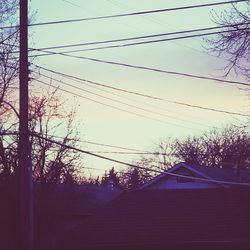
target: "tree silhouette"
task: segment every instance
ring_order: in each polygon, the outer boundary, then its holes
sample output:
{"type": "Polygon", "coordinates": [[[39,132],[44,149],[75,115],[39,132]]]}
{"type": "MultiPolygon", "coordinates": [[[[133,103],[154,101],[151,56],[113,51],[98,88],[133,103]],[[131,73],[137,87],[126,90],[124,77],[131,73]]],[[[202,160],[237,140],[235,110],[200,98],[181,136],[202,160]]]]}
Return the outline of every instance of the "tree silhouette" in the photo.
{"type": "Polygon", "coordinates": [[[138,169],[134,168],[130,174],[128,181],[128,185],[127,183],[129,189],[134,190],[138,189],[142,183],[141,178],[139,174],[139,173],[138,169]]]}
{"type": "Polygon", "coordinates": [[[250,23],[250,2],[246,0],[246,2],[238,4],[232,4],[230,9],[225,10],[219,13],[216,11],[213,15],[213,21],[219,26],[227,26],[222,30],[227,30],[230,32],[221,33],[211,39],[207,39],[208,45],[208,50],[215,53],[219,56],[224,56],[228,62],[225,68],[225,75],[228,75],[232,69],[236,72],[243,73],[249,80],[250,76],[250,69],[249,65],[250,61],[250,37],[249,33],[250,23]]]}
{"type": "Polygon", "coordinates": [[[120,179],[118,174],[115,170],[113,166],[109,171],[108,175],[105,171],[105,173],[104,176],[103,176],[101,184],[106,186],[111,185],[116,188],[121,188],[120,179]]]}

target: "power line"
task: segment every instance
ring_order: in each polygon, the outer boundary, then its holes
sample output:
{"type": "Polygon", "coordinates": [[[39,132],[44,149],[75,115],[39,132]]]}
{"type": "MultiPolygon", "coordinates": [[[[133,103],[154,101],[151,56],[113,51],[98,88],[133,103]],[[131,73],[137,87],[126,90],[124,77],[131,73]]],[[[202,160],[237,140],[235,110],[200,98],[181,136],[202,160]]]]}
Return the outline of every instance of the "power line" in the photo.
{"type": "Polygon", "coordinates": [[[144,167],[118,160],[108,157],[97,154],[68,145],[65,144],[48,138],[46,138],[36,133],[37,134],[32,134],[37,137],[48,141],[55,144],[65,147],[74,151],[78,151],[78,152],[93,156],[94,157],[113,162],[131,167],[144,170],[162,174],[164,173],[167,175],[178,177],[188,178],[194,180],[209,182],[221,184],[239,185],[242,186],[250,186],[250,183],[231,182],[227,181],[221,181],[208,179],[196,177],[189,176],[178,174],[171,173],[148,168],[144,167]]]}
{"type": "MultiPolygon", "coordinates": [[[[106,49],[119,48],[123,48],[133,46],[144,45],[169,41],[179,40],[197,37],[226,33],[237,31],[246,31],[250,29],[246,28],[238,29],[219,31],[215,32],[195,34],[183,36],[169,38],[165,38],[156,40],[143,41],[131,43],[113,45],[109,45],[100,47],[96,47],[84,49],[69,50],[61,52],[56,52],[52,53],[51,51],[47,51],[45,50],[58,49],[73,47],[86,46],[98,44],[113,43],[115,43],[121,41],[127,41],[131,40],[144,39],[152,37],[165,36],[176,34],[189,33],[194,32],[198,32],[202,30],[205,30],[222,28],[224,27],[209,27],[211,28],[198,29],[194,30],[190,30],[175,32],[168,33],[156,34],[145,36],[133,37],[117,39],[101,41],[90,42],[74,44],[65,45],[61,45],[49,47],[37,48],[31,48],[30,47],[29,52],[38,51],[43,51],[47,53],[33,54],[35,55],[29,55],[29,57],[34,57],[49,56],[59,54],[61,53],[66,54],[74,53],[79,52],[99,50],[106,49]]],[[[20,52],[18,51],[14,51],[9,53],[11,53],[12,54],[20,52]]],[[[243,25],[241,24],[236,24],[239,25],[243,25]]],[[[226,27],[228,26],[223,26],[226,27]]]]}
{"type": "Polygon", "coordinates": [[[175,155],[173,154],[158,153],[156,152],[133,152],[117,151],[94,151],[92,150],[89,152],[94,153],[110,154],[118,154],[133,155],[167,155],[165,156],[175,155]]]}
{"type": "MultiPolygon", "coordinates": [[[[88,143],[96,145],[106,146],[114,148],[124,149],[128,150],[137,151],[137,152],[115,151],[92,151],[94,150],[87,151],[94,154],[100,153],[105,154],[116,154],[135,155],[156,155],[161,156],[159,155],[166,156],[172,156],[179,157],[188,156],[189,154],[168,153],[155,152],[143,151],[136,149],[127,148],[116,146],[106,144],[94,143],[96,142],[83,141],[76,139],[71,138],[67,138],[68,141],[74,141],[88,143]]],[[[0,132],[0,136],[9,135],[16,135],[20,134],[18,132],[2,131],[0,132]]],[[[52,135],[49,135],[49,137],[57,138],[61,139],[65,139],[65,137],[52,135]]],[[[204,153],[202,154],[200,153],[196,155],[199,156],[208,156],[208,155],[204,153]]],[[[223,163],[233,163],[230,161],[223,161],[223,163]]],[[[237,154],[232,154],[229,156],[240,156],[237,154]]],[[[161,164],[166,164],[163,162],[158,162],[161,164]]]]}
{"type": "MultiPolygon", "coordinates": [[[[42,76],[47,78],[58,82],[65,85],[91,94],[102,98],[116,102],[127,106],[141,110],[147,112],[165,117],[169,118],[186,122],[192,122],[193,125],[195,123],[202,126],[205,126],[210,127],[210,126],[197,123],[192,121],[188,121],[184,119],[174,117],[170,115],[160,113],[155,111],[140,107],[130,104],[124,102],[111,98],[99,94],[93,93],[95,92],[89,91],[87,90],[76,86],[68,83],[64,81],[56,79],[52,77],[47,76],[41,73],[38,73],[42,76]]],[[[180,126],[176,124],[175,124],[173,125],[180,126]]],[[[80,83],[84,84],[83,82],[80,83]]]]}
{"type": "MultiPolygon", "coordinates": [[[[94,157],[113,162],[131,167],[144,170],[161,174],[165,173],[164,174],[177,177],[181,177],[190,179],[195,180],[209,182],[221,184],[226,184],[244,186],[250,186],[250,183],[231,182],[227,181],[223,181],[207,179],[197,177],[189,176],[178,174],[171,173],[148,168],[129,163],[104,156],[94,153],[78,148],[68,145],[64,143],[59,142],[42,136],[37,133],[32,133],[32,135],[39,138],[58,145],[65,147],[74,151],[75,151],[89,155],[94,157]]],[[[14,133],[17,134],[17,132],[14,133]]]]}
{"type": "Polygon", "coordinates": [[[66,0],[62,0],[62,1],[67,3],[73,6],[77,7],[81,7],[81,6],[74,3],[66,0]]]}
{"type": "MultiPolygon", "coordinates": [[[[81,140],[73,138],[67,138],[68,141],[75,141],[84,143],[89,144],[100,146],[110,147],[111,148],[127,150],[134,151],[140,153],[147,153],[147,151],[144,151],[142,150],[129,147],[118,146],[114,145],[107,144],[96,142],[85,140],[81,140]]],[[[16,135],[20,134],[16,131],[13,131],[4,130],[0,131],[0,136],[9,135],[16,135]]],[[[61,136],[49,135],[47,136],[59,139],[65,139],[65,137],[61,136]]]]}
{"type": "MultiPolygon", "coordinates": [[[[72,138],[67,138],[68,140],[86,143],[95,145],[109,147],[119,149],[131,150],[129,151],[131,152],[123,151],[90,151],[88,152],[95,153],[114,154],[126,154],[131,155],[129,154],[136,155],[156,155],[175,156],[179,156],[180,154],[174,153],[166,153],[156,152],[144,151],[137,149],[118,146],[111,145],[109,144],[105,144],[94,142],[80,140],[72,138]],[[133,152],[130,151],[135,151],[133,152]]],[[[66,137],[51,135],[48,136],[55,138],[63,139],[66,137]]],[[[207,154],[199,154],[201,153],[197,154],[200,156],[207,156],[207,154]]],[[[181,154],[182,157],[184,155],[188,156],[188,154],[181,154]]],[[[231,154],[231,156],[239,156],[237,155],[231,154]]],[[[2,135],[6,135],[4,134],[6,133],[2,134],[2,135]]],[[[11,135],[14,133],[10,133],[11,135]]],[[[226,163],[230,163],[232,162],[228,162],[226,163]]],[[[223,161],[224,163],[226,162],[224,161],[223,161]]],[[[1,132],[0,134],[1,135],[1,132]]]]}
{"type": "MultiPolygon", "coordinates": [[[[99,146],[103,146],[112,148],[121,149],[133,151],[138,152],[146,152],[138,149],[137,149],[125,147],[112,145],[108,144],[106,144],[95,142],[83,140],[78,140],[71,138],[69,139],[68,137],[68,140],[72,140],[85,143],[99,146]]],[[[53,136],[53,137],[61,139],[63,139],[63,137],[57,136],[53,136]]]]}
{"type": "MultiPolygon", "coordinates": [[[[191,9],[208,7],[221,5],[237,3],[243,2],[247,2],[249,0],[230,0],[232,1],[227,1],[211,3],[194,5],[185,6],[169,8],[142,11],[129,13],[125,13],[112,15],[101,16],[85,18],[73,19],[62,20],[54,21],[43,22],[37,23],[29,24],[29,26],[36,26],[51,25],[69,23],[81,22],[83,21],[100,20],[114,18],[143,15],[167,12],[184,10],[191,9]]],[[[16,26],[0,27],[0,29],[4,29],[16,27],[20,27],[18,25],[16,26]]]]}
{"type": "MultiPolygon", "coordinates": [[[[161,107],[153,105],[152,103],[148,103],[142,102],[137,99],[136,100],[134,99],[129,98],[123,95],[118,94],[111,91],[109,91],[99,87],[96,87],[95,84],[90,84],[85,81],[76,79],[71,77],[59,74],[56,75],[62,76],[70,80],[72,80],[83,85],[85,85],[91,88],[96,89],[103,92],[113,95],[117,97],[137,103],[144,106],[149,106],[158,110],[162,110],[166,112],[175,113],[173,114],[178,115],[175,111],[161,107]]],[[[182,118],[180,118],[173,116],[176,119],[187,122],[193,122],[193,120],[189,120],[182,118]]],[[[195,123],[200,125],[202,126],[206,126],[211,127],[207,125],[207,124],[199,122],[196,121],[195,123]]],[[[187,114],[181,114],[181,116],[185,116],[189,118],[191,118],[191,116],[187,114]]],[[[193,119],[197,120],[197,117],[193,119]]],[[[39,71],[40,73],[40,68],[39,71]]]]}
{"type": "Polygon", "coordinates": [[[40,80],[36,79],[36,81],[48,86],[55,88],[78,97],[94,102],[111,108],[114,109],[124,112],[140,117],[150,120],[159,122],[165,124],[174,126],[179,127],[191,129],[193,130],[194,128],[189,127],[164,121],[159,119],[154,118],[141,114],[140,114],[130,111],[108,104],[92,99],[88,97],[82,96],[84,95],[77,94],[67,90],[63,89],[59,87],[57,87],[51,84],[46,83],[40,80]]]}
{"type": "MultiPolygon", "coordinates": [[[[198,32],[225,28],[233,26],[231,25],[226,25],[222,26],[217,26],[197,29],[193,29],[181,31],[172,32],[156,34],[140,36],[135,37],[131,37],[116,39],[100,41],[89,42],[73,44],[63,45],[59,45],[47,47],[37,48],[30,48],[29,50],[30,52],[35,51],[68,48],[75,47],[79,47],[92,45],[96,45],[108,43],[115,43],[124,41],[128,41],[141,39],[145,39],[164,36],[177,35],[181,34],[198,32]]],[[[178,40],[196,37],[225,33],[236,31],[245,31],[249,28],[236,28],[242,25],[250,24],[250,22],[242,23],[234,24],[233,27],[238,29],[219,31],[215,32],[195,34],[169,38],[155,40],[143,41],[135,43],[122,44],[105,46],[101,47],[97,47],[85,49],[79,49],[75,50],[63,51],[64,54],[79,52],[95,50],[111,48],[115,48],[131,46],[147,44],[162,42],[169,41],[178,40]]],[[[32,56],[43,56],[54,55],[47,53],[45,54],[38,54],[32,56]]],[[[12,53],[17,53],[20,51],[13,51],[12,53]]]]}
{"type": "MultiPolygon", "coordinates": [[[[161,25],[163,27],[168,27],[169,30],[169,23],[164,22],[164,23],[161,22],[155,19],[151,16],[140,16],[145,19],[144,20],[148,21],[157,25],[161,25]]],[[[181,44],[178,42],[171,41],[176,45],[182,47],[184,47],[198,53],[204,53],[206,52],[200,50],[189,46],[190,45],[183,44],[183,43],[181,44]]],[[[106,0],[110,3],[115,6],[117,6],[123,10],[130,10],[127,8],[131,8],[128,5],[126,6],[123,4],[111,1],[112,0],[106,0]]],[[[205,53],[208,54],[207,55],[218,58],[214,55],[205,53]]],[[[222,58],[220,56],[219,59],[226,60],[222,58]]],[[[171,26],[171,30],[173,30],[172,24],[171,26]]]]}
{"type": "MultiPolygon", "coordinates": [[[[175,153],[169,153],[153,152],[133,152],[117,151],[95,151],[92,150],[88,152],[94,153],[111,154],[116,154],[133,155],[154,155],[171,156],[179,156],[179,154],[175,153]]],[[[200,153],[199,156],[201,155],[200,153]]]]}
{"type": "Polygon", "coordinates": [[[177,75],[185,77],[200,79],[205,80],[210,80],[225,83],[236,84],[250,87],[250,83],[243,82],[230,80],[225,80],[217,78],[205,76],[196,75],[187,73],[171,71],[164,70],[156,68],[147,67],[145,66],[133,65],[125,63],[120,62],[110,61],[94,58],[87,57],[67,54],[68,53],[72,53],[72,51],[70,52],[62,52],[48,51],[43,49],[35,48],[31,48],[32,50],[37,51],[42,51],[47,53],[45,54],[41,54],[30,56],[31,57],[43,56],[52,55],[59,55],[67,57],[79,59],[92,61],[94,62],[103,63],[107,64],[120,66],[124,67],[133,68],[161,73],[177,75]]]}
{"type": "MultiPolygon", "coordinates": [[[[216,29],[229,28],[227,27],[232,28],[232,25],[226,25],[222,26],[216,26],[204,28],[196,29],[192,29],[180,31],[164,33],[148,35],[133,37],[131,37],[116,39],[100,41],[88,42],[75,44],[61,45],[46,47],[38,48],[41,50],[61,49],[64,48],[79,47],[92,45],[96,45],[108,43],[113,43],[127,41],[135,40],[152,38],[156,37],[167,36],[177,35],[187,33],[192,33],[196,32],[207,31],[216,29]]],[[[195,34],[188,36],[175,37],[171,38],[157,40],[153,40],[137,43],[128,44],[122,45],[113,45],[116,46],[127,46],[143,44],[157,42],[176,40],[181,39],[194,37],[198,36],[202,36],[221,33],[234,31],[236,30],[224,30],[226,31],[221,31],[209,33],[195,34]]],[[[64,52],[64,53],[68,53],[84,51],[91,50],[109,48],[113,48],[110,46],[105,46],[107,47],[102,47],[92,48],[84,50],[85,49],[64,52]]],[[[233,26],[234,28],[243,25],[250,24],[250,22],[248,23],[242,23],[234,24],[233,26]]],[[[246,30],[248,29],[246,28],[240,28],[236,31],[246,30]]],[[[29,49],[29,51],[36,51],[36,49],[29,49]]]]}
{"type": "MultiPolygon", "coordinates": [[[[195,49],[192,47],[172,41],[174,43],[179,46],[184,47],[185,47],[199,53],[204,53],[206,52],[196,49],[195,49]]],[[[154,20],[154,19],[151,18],[153,17],[143,16],[141,17],[143,18],[147,18],[144,20],[148,20],[155,23],[159,25],[159,24],[162,25],[162,23],[154,20]]],[[[213,57],[216,57],[218,59],[227,60],[221,57],[218,58],[217,56],[210,54],[206,54],[213,57]]],[[[117,5],[118,7],[123,9],[124,11],[124,8],[121,7],[121,5],[111,2],[113,5],[117,5]]],[[[81,8],[83,7],[79,5],[75,5],[74,3],[72,4],[76,7],[81,8]]],[[[70,1],[64,1],[67,2],[70,4],[70,1]]],[[[125,11],[129,10],[127,9],[125,9],[125,11]]],[[[165,25],[167,24],[165,23],[164,23],[165,25]]]]}
{"type": "MultiPolygon", "coordinates": [[[[104,154],[112,154],[129,155],[147,155],[164,156],[171,156],[176,157],[180,159],[184,157],[190,156],[190,154],[186,153],[185,154],[175,153],[170,153],[152,152],[134,152],[116,151],[96,151],[90,150],[89,152],[93,153],[104,154]]],[[[197,153],[196,156],[204,157],[208,157],[208,155],[204,153],[197,153]]],[[[230,154],[230,156],[238,156],[239,158],[239,154],[230,154]]],[[[223,161],[223,163],[231,163],[232,165],[232,161],[223,161]]],[[[166,164],[163,162],[158,162],[158,163],[162,164],[166,164]]]]}
{"type": "Polygon", "coordinates": [[[250,83],[243,82],[230,80],[225,80],[217,78],[205,76],[191,74],[187,73],[172,71],[164,70],[156,68],[149,67],[136,65],[113,61],[109,61],[90,57],[88,57],[73,55],[66,54],[62,52],[58,52],[35,49],[38,51],[43,51],[48,53],[52,55],[59,55],[71,58],[74,58],[84,60],[112,65],[115,65],[130,68],[138,69],[142,70],[151,71],[159,73],[176,75],[186,77],[198,79],[214,81],[225,83],[235,84],[237,85],[250,86],[250,83]]]}
{"type": "MultiPolygon", "coordinates": [[[[197,37],[213,35],[225,33],[228,33],[236,31],[235,29],[233,30],[228,30],[212,32],[208,33],[196,34],[184,36],[170,38],[166,38],[155,40],[144,41],[131,43],[112,45],[110,45],[101,47],[97,47],[85,49],[70,50],[64,51],[62,52],[65,54],[80,52],[98,50],[106,49],[123,48],[132,46],[145,45],[155,43],[165,42],[170,41],[179,40],[197,37]]],[[[29,55],[33,57],[35,56],[39,57],[41,56],[45,56],[54,55],[52,54],[46,54],[42,53],[44,54],[29,55]]],[[[29,50],[32,51],[45,51],[45,49],[43,48],[33,48],[29,50]]],[[[58,49],[63,48],[64,45],[61,46],[47,47],[48,50],[53,49],[51,48],[58,49]]],[[[80,46],[89,45],[86,43],[84,44],[73,44],[73,48],[75,46],[80,46]]],[[[242,31],[250,30],[247,28],[243,28],[241,29],[237,29],[237,31],[242,31]]],[[[114,40],[110,40],[110,42],[117,42],[120,39],[114,40]]],[[[131,39],[137,39],[137,37],[133,38],[131,39]]],[[[128,38],[124,38],[125,41],[128,38]]],[[[70,45],[66,45],[64,46],[69,46],[70,48],[70,45]]],[[[15,50],[13,53],[17,53],[15,50]]]]}
{"type": "MultiPolygon", "coordinates": [[[[145,106],[146,105],[157,109],[158,110],[160,109],[168,112],[176,114],[177,113],[173,111],[168,109],[157,106],[155,106],[150,103],[140,102],[140,101],[125,97],[124,95],[120,95],[115,93],[111,91],[108,91],[102,88],[96,87],[95,84],[88,84],[86,81],[74,79],[75,78],[67,77],[68,76],[57,74],[71,80],[75,81],[76,82],[98,90],[124,99],[127,100],[138,103],[141,105],[145,106]]],[[[190,122],[194,123],[194,121],[192,120],[188,120],[186,119],[173,116],[167,116],[169,117],[173,117],[173,119],[174,119],[186,122],[190,122]]],[[[195,121],[195,123],[202,126],[206,126],[210,127],[210,126],[204,123],[199,122],[195,121]]],[[[190,118],[189,114],[188,116],[187,114],[186,116],[190,118]]],[[[180,115],[183,116],[183,114],[180,115]]],[[[197,120],[196,117],[195,119],[197,120]]]]}
{"type": "Polygon", "coordinates": [[[20,30],[18,29],[12,33],[7,37],[5,38],[1,41],[0,40],[0,45],[6,43],[4,42],[8,40],[20,30]]]}
{"type": "MultiPolygon", "coordinates": [[[[204,53],[206,52],[196,49],[195,49],[192,47],[172,41],[174,43],[178,46],[183,47],[185,47],[194,51],[198,53],[204,53]]],[[[162,23],[154,20],[154,19],[151,18],[153,17],[143,16],[141,17],[146,19],[144,20],[147,20],[154,23],[162,25],[162,23]]],[[[210,54],[206,54],[212,57],[216,57],[217,59],[226,60],[226,59],[220,57],[218,58],[217,56],[210,54]]],[[[121,8],[126,11],[126,9],[122,8],[121,5],[111,2],[113,5],[117,5],[120,9],[121,8]]],[[[81,8],[83,7],[79,5],[75,5],[74,3],[71,4],[74,6],[80,8],[81,8]]],[[[69,1],[64,1],[66,2],[70,4],[72,3],[69,1]]],[[[167,24],[165,23],[164,23],[165,25],[167,24]]],[[[133,28],[135,28],[134,26],[133,28]]]]}
{"type": "MultiPolygon", "coordinates": [[[[72,150],[76,151],[93,156],[99,158],[110,161],[121,164],[129,166],[135,167],[146,170],[151,170],[143,167],[138,166],[128,163],[123,162],[118,160],[112,159],[108,157],[95,154],[88,151],[84,150],[68,145],[67,145],[64,143],[59,142],[48,138],[46,138],[36,133],[34,133],[33,136],[35,136],[41,139],[43,139],[50,142],[67,148],[72,150]]],[[[152,170],[154,172],[161,173],[161,172],[156,170],[152,170]]]]}
{"type": "MultiPolygon", "coordinates": [[[[154,40],[137,42],[133,43],[122,44],[105,46],[101,47],[97,47],[85,49],[72,50],[63,52],[64,53],[72,53],[88,51],[92,51],[105,49],[122,48],[134,46],[151,44],[155,43],[159,43],[168,41],[179,40],[197,37],[212,35],[226,33],[228,33],[236,30],[226,30],[224,31],[212,32],[208,33],[198,34],[191,35],[179,37],[169,38],[154,40]]],[[[248,29],[238,29],[238,31],[243,30],[250,30],[248,29]]]]}
{"type": "MultiPolygon", "coordinates": [[[[170,38],[166,38],[155,40],[144,41],[131,43],[114,45],[110,45],[106,46],[89,48],[85,49],[80,49],[74,50],[64,51],[62,52],[66,54],[71,53],[82,52],[86,51],[90,51],[106,49],[121,48],[133,46],[144,45],[155,43],[157,43],[169,41],[186,39],[191,38],[217,34],[228,33],[236,30],[226,30],[224,31],[212,32],[208,33],[196,34],[178,37],[170,38]]],[[[33,55],[36,56],[45,56],[49,54],[36,54],[38,55],[33,55]]],[[[240,31],[245,30],[243,31],[250,30],[245,28],[243,29],[237,29],[237,31],[240,31]]],[[[61,48],[61,46],[56,47],[55,45],[54,49],[58,49],[58,47],[61,48]]],[[[38,49],[33,49],[33,51],[36,51],[38,49]]],[[[47,49],[51,49],[53,48],[49,48],[47,49]]]]}
{"type": "Polygon", "coordinates": [[[95,85],[100,86],[118,91],[126,93],[144,97],[160,101],[164,101],[175,104],[185,106],[192,108],[196,108],[204,110],[222,113],[233,115],[243,116],[245,117],[249,117],[250,115],[242,114],[243,113],[234,112],[223,110],[206,107],[201,106],[187,103],[175,101],[154,96],[140,93],[115,87],[109,85],[88,80],[77,77],[53,70],[40,66],[34,64],[35,66],[47,71],[53,73],[68,77],[81,81],[90,83],[95,85]]]}

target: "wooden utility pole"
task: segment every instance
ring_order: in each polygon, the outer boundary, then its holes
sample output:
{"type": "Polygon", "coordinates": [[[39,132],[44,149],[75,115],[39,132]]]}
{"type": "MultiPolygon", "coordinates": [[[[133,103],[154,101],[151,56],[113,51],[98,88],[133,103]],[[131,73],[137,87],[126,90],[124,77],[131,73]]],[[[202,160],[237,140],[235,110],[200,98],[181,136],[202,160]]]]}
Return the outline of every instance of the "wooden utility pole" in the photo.
{"type": "Polygon", "coordinates": [[[19,126],[19,144],[18,148],[19,158],[19,174],[18,174],[20,186],[20,246],[21,250],[33,250],[33,205],[32,182],[32,174],[30,154],[29,132],[28,123],[28,106],[29,101],[28,86],[29,77],[28,62],[28,0],[20,0],[20,58],[19,67],[20,71],[19,76],[20,83],[19,108],[20,115],[19,126]]]}

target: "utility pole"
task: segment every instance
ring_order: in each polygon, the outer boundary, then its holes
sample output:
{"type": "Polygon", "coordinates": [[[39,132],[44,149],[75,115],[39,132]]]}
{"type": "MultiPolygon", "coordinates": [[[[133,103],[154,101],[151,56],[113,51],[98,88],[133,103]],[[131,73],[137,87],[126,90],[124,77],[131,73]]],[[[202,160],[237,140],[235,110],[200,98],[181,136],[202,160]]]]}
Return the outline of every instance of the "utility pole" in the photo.
{"type": "Polygon", "coordinates": [[[33,204],[32,171],[30,155],[29,129],[28,126],[28,107],[29,102],[28,83],[29,79],[28,60],[28,0],[20,0],[20,42],[19,81],[19,92],[20,90],[19,99],[19,110],[20,114],[19,125],[19,143],[18,147],[19,167],[18,175],[20,187],[20,232],[20,246],[21,250],[33,250],[33,204]]]}

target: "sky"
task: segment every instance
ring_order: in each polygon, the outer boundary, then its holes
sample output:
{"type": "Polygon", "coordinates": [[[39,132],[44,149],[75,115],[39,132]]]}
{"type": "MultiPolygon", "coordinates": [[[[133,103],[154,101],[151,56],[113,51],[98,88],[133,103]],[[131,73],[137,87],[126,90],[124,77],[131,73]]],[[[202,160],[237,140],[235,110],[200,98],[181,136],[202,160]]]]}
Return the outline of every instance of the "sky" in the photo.
{"type": "MultiPolygon", "coordinates": [[[[182,138],[189,136],[198,135],[214,127],[221,127],[230,123],[244,122],[246,118],[192,108],[158,100],[154,100],[93,85],[88,85],[78,82],[41,70],[46,75],[74,85],[74,88],[52,80],[53,85],[75,94],[68,93],[61,91],[62,100],[70,107],[77,103],[76,121],[81,123],[80,130],[81,140],[126,147],[135,149],[152,151],[153,145],[162,137],[182,138]],[[111,98],[117,101],[113,101],[106,98],[111,98]]],[[[198,79],[101,63],[58,55],[37,57],[34,62],[38,65],[53,70],[110,86],[174,101],[181,102],[234,112],[249,113],[249,98],[244,90],[236,85],[198,79]]],[[[29,28],[30,40],[30,47],[37,48],[108,40],[203,28],[215,26],[212,20],[212,13],[223,11],[228,5],[219,6],[125,17],[53,25],[35,26],[29,28]]],[[[75,55],[165,70],[219,78],[223,76],[223,68],[226,64],[225,58],[218,58],[214,55],[210,55],[205,48],[207,45],[204,38],[191,38],[179,40],[125,47],[86,51],[71,53],[75,55]]],[[[217,2],[209,0],[184,0],[180,1],[152,0],[93,0],[89,1],[83,0],[33,0],[29,2],[30,11],[35,13],[33,22],[37,23],[42,22],[93,17],[135,12],[217,2]]],[[[85,169],[85,173],[97,176],[113,166],[120,170],[123,166],[88,156],[84,156],[84,166],[97,169],[85,169]]],[[[91,151],[123,151],[116,149],[90,144],[82,143],[80,148],[91,151]]],[[[137,157],[129,155],[104,154],[114,159],[132,162],[137,157]]],[[[246,81],[243,77],[230,74],[227,79],[246,81]]],[[[42,83],[35,82],[36,86],[47,89],[42,83]]],[[[76,48],[92,48],[99,45],[90,45],[76,48]]],[[[62,52],[72,48],[52,50],[62,52]]],[[[38,78],[48,83],[48,78],[38,78]]],[[[57,131],[60,136],[64,131],[57,131]]]]}

